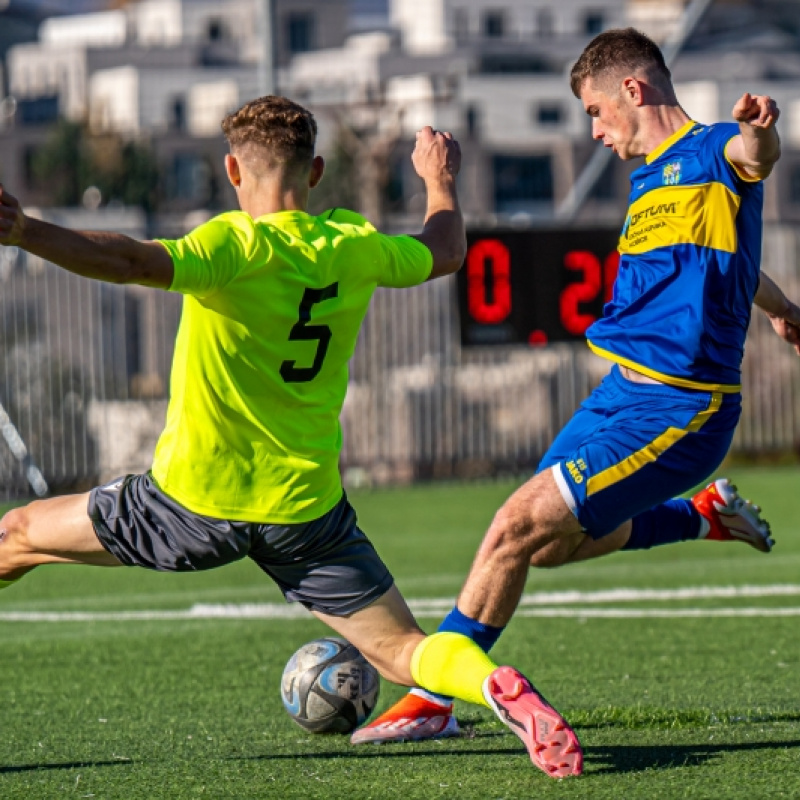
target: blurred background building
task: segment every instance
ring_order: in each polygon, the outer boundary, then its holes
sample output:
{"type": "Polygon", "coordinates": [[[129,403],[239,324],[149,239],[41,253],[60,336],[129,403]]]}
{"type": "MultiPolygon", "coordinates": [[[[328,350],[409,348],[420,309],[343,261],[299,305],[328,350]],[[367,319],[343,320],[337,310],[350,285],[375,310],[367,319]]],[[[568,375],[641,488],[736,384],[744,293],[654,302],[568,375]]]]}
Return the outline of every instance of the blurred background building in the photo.
{"type": "MultiPolygon", "coordinates": [[[[670,53],[680,102],[701,123],[726,119],[743,90],[772,95],[782,108],[783,158],[766,186],[765,267],[791,290],[796,286],[800,208],[800,6],[796,0],[404,0],[40,0],[0,0],[0,181],[37,213],[75,226],[124,230],[139,237],[176,236],[236,202],[221,167],[225,148],[218,126],[222,115],[261,93],[284,93],[314,110],[320,125],[319,150],[328,161],[328,175],[314,196],[312,212],[336,205],[354,207],[383,229],[394,232],[418,228],[425,200],[409,159],[416,130],[427,123],[459,137],[465,155],[459,190],[469,226],[475,230],[601,226],[617,230],[625,212],[631,165],[612,158],[590,139],[590,121],[569,89],[568,71],[588,41],[605,28],[632,25],[650,34],[670,53]]],[[[580,345],[465,347],[459,337],[454,278],[404,293],[379,292],[353,363],[345,421],[345,464],[350,481],[380,482],[452,475],[484,475],[529,469],[605,367],[580,345]]],[[[117,471],[146,468],[154,434],[162,421],[179,299],[144,289],[88,286],[22,253],[0,251],[0,398],[56,486],[95,480],[117,471]]],[[[800,439],[796,365],[757,324],[747,349],[748,410],[736,446],[739,452],[790,453],[800,439]]],[[[13,461],[0,454],[0,480],[22,492],[13,461]]]]}

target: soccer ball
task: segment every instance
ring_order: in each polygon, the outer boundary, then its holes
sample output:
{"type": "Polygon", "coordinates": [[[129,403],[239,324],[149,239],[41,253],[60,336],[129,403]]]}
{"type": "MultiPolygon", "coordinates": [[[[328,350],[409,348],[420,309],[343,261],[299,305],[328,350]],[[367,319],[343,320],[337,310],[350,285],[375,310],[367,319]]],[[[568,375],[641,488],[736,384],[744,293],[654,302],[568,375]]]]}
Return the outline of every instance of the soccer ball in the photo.
{"type": "Polygon", "coordinates": [[[315,733],[331,732],[348,733],[367,719],[377,703],[380,685],[378,672],[353,645],[344,639],[336,637],[327,637],[312,641],[298,649],[285,666],[281,683],[281,697],[287,712],[297,724],[307,731],[315,733]]]}

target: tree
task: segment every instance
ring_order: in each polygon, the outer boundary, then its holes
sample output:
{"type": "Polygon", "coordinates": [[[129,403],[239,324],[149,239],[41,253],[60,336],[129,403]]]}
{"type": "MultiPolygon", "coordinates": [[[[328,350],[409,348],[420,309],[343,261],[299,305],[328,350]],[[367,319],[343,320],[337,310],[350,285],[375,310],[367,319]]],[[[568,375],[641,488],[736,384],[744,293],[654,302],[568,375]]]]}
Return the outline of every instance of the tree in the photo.
{"type": "Polygon", "coordinates": [[[93,136],[84,124],[62,119],[57,123],[45,144],[34,156],[33,169],[36,179],[50,187],[54,205],[71,206],[82,205],[85,190],[94,185],[100,190],[103,202],[118,201],[127,205],[137,205],[149,212],[156,209],[158,201],[158,169],[154,154],[149,147],[131,140],[125,141],[114,135],[93,136]]]}

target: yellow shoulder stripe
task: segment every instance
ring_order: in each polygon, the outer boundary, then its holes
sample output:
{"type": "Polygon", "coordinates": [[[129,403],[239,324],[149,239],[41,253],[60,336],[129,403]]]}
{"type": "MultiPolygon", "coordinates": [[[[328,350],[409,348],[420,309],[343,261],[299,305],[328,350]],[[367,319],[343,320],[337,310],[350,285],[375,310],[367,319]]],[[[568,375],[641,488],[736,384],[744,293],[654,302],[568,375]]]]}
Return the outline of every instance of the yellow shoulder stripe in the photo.
{"type": "Polygon", "coordinates": [[[671,135],[646,156],[645,162],[649,164],[658,158],[698,124],[696,121],[691,120],[686,123],[678,130],[671,135]]]}

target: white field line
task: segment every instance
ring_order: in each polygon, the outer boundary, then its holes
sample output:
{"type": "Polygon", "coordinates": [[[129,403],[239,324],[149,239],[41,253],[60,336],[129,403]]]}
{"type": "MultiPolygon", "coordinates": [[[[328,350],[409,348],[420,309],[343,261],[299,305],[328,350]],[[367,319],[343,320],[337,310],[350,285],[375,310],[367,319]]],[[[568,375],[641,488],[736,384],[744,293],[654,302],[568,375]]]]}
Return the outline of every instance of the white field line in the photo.
{"type": "Polygon", "coordinates": [[[551,608],[521,609],[515,616],[527,617],[628,619],[641,618],[700,618],[723,617],[800,617],[800,607],[740,607],[718,608],[666,609],[648,608],[606,608],[557,607],[551,608]]]}
{"type": "MultiPolygon", "coordinates": [[[[662,602],[696,600],[783,597],[800,596],[800,584],[779,584],[760,586],[723,587],[690,587],[662,590],[619,589],[588,592],[542,592],[524,595],[517,611],[517,616],[532,617],[612,618],[672,618],[800,616],[800,607],[654,608],[597,608],[593,606],[611,602],[662,602]]],[[[195,604],[187,609],[104,612],[61,612],[53,611],[31,612],[0,612],[0,622],[47,622],[52,623],[75,622],[243,619],[289,620],[307,618],[309,613],[301,606],[294,604],[267,603],[251,604],[195,604]]],[[[453,599],[415,599],[408,603],[418,617],[440,617],[452,607],[453,599]]]]}

